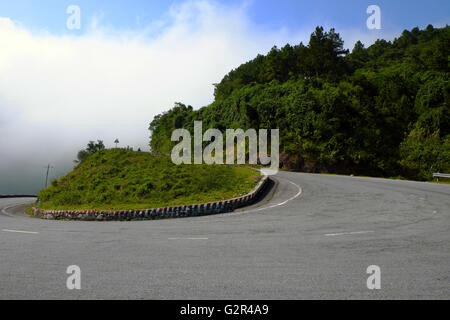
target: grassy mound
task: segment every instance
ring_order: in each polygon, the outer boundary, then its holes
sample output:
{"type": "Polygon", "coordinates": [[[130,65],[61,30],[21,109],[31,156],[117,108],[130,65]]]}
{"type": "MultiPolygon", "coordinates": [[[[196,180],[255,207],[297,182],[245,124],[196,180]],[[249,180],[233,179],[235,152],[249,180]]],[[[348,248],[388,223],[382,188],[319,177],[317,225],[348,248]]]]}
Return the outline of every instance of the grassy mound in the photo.
{"type": "Polygon", "coordinates": [[[70,173],[58,180],[53,181],[50,187],[40,191],[39,198],[42,202],[41,208],[48,209],[142,209],[176,205],[203,203],[228,199],[248,193],[255,187],[260,176],[258,172],[249,169],[224,165],[174,165],[169,157],[140,152],[136,152],[119,149],[101,150],[90,156],[80,164],[70,173]]]}

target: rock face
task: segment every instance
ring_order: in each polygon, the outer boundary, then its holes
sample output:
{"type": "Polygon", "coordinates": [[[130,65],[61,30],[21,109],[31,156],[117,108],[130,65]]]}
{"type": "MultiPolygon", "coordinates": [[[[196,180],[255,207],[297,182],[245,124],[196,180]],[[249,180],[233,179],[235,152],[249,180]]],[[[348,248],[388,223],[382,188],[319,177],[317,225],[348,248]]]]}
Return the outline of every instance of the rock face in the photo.
{"type": "Polygon", "coordinates": [[[304,162],[301,156],[297,155],[290,155],[284,152],[280,154],[280,167],[283,169],[291,171],[302,171],[304,164],[304,162]]]}
{"type": "Polygon", "coordinates": [[[280,168],[290,171],[298,172],[315,173],[327,173],[330,171],[326,168],[312,161],[305,161],[301,155],[291,155],[284,152],[280,154],[280,168]]]}

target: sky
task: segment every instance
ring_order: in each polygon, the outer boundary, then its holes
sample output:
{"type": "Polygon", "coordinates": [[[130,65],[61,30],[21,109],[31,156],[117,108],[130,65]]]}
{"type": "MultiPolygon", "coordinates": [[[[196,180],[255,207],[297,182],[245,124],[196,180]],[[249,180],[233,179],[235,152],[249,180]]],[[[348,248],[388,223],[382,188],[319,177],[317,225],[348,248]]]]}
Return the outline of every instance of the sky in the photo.
{"type": "Polygon", "coordinates": [[[148,126],[154,116],[171,108],[175,102],[181,102],[198,108],[213,102],[213,85],[232,69],[260,54],[265,54],[275,45],[306,43],[315,27],[336,28],[350,50],[358,39],[368,46],[379,38],[391,40],[405,30],[417,26],[424,29],[429,23],[437,27],[444,26],[450,22],[450,0],[406,1],[366,1],[238,0],[221,1],[203,0],[152,1],[136,0],[33,0],[0,0],[0,194],[25,193],[37,193],[44,185],[47,164],[51,164],[50,179],[63,175],[73,168],[77,151],[85,147],[89,140],[103,139],[107,147],[113,147],[115,138],[119,139],[121,147],[130,146],[148,151],[149,135],[148,126]],[[378,5],[381,13],[381,30],[367,29],[366,21],[370,15],[366,11],[369,5],[378,5]],[[80,9],[80,29],[68,28],[67,20],[73,21],[73,11],[67,12],[68,7],[75,5],[80,9]]]}

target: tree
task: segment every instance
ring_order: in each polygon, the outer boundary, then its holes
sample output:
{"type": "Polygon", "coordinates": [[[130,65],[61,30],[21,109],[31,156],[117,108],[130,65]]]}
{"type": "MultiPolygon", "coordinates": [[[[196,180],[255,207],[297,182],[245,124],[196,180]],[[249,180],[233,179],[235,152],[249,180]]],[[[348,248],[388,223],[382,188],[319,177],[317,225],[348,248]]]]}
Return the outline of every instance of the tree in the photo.
{"type": "Polygon", "coordinates": [[[119,143],[119,139],[115,139],[114,143],[115,143],[117,149],[117,144],[119,143]]]}
{"type": "Polygon", "coordinates": [[[86,158],[95,153],[101,150],[104,150],[105,148],[104,144],[102,140],[97,140],[97,144],[93,141],[89,141],[88,145],[87,143],[87,148],[79,151],[77,155],[77,160],[74,160],[75,163],[80,163],[86,159],[86,158]]]}
{"type": "Polygon", "coordinates": [[[362,68],[369,59],[369,55],[362,42],[358,40],[355,44],[355,45],[351,53],[348,57],[348,62],[350,65],[351,70],[355,70],[359,68],[362,68]]]}
{"type": "Polygon", "coordinates": [[[104,144],[102,140],[97,140],[97,143],[96,143],[93,141],[89,141],[88,145],[86,150],[90,153],[88,154],[93,154],[98,151],[105,149],[105,148],[104,144]]]}
{"type": "Polygon", "coordinates": [[[328,32],[324,32],[323,27],[317,27],[315,31],[311,35],[309,45],[309,58],[308,60],[310,68],[310,75],[318,77],[324,75],[328,75],[337,76],[343,69],[343,56],[348,54],[348,50],[343,49],[344,42],[340,37],[339,33],[336,33],[334,27],[328,32]]]}
{"type": "Polygon", "coordinates": [[[80,150],[77,155],[77,160],[74,160],[75,163],[81,163],[83,161],[90,155],[88,151],[84,150],[80,150]]]}

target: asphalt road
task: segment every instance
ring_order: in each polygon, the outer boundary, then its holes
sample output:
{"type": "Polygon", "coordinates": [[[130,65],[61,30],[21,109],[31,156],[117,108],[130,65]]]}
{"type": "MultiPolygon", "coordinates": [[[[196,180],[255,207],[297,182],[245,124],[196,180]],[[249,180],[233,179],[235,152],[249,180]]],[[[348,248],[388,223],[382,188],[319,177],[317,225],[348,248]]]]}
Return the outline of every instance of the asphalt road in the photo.
{"type": "Polygon", "coordinates": [[[0,299],[300,299],[347,298],[366,299],[450,299],[450,185],[338,176],[280,172],[277,176],[279,183],[270,201],[249,210],[222,215],[166,220],[125,222],[77,222],[40,220],[26,216],[22,208],[10,206],[33,201],[29,199],[0,199],[0,299]],[[81,290],[68,290],[66,285],[68,265],[78,265],[81,269],[81,290]],[[381,268],[381,290],[369,290],[365,282],[369,276],[365,271],[372,264],[381,268]]]}

